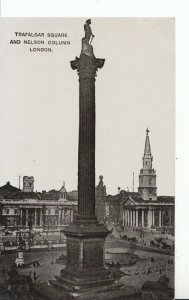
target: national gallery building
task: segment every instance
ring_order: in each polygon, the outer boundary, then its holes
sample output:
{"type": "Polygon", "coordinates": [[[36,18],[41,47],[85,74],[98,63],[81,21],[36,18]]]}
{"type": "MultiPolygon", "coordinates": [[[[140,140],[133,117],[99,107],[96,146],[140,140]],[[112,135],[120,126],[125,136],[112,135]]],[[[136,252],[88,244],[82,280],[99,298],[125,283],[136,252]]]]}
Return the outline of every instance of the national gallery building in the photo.
{"type": "Polygon", "coordinates": [[[54,229],[60,229],[69,223],[73,221],[74,216],[77,212],[77,200],[74,196],[74,192],[67,193],[64,183],[59,191],[53,190],[48,192],[44,191],[42,193],[34,192],[34,180],[33,176],[29,177],[24,175],[23,180],[23,191],[13,186],[8,181],[6,185],[0,187],[0,225],[6,228],[14,228],[12,229],[20,228],[45,230],[54,229]]]}

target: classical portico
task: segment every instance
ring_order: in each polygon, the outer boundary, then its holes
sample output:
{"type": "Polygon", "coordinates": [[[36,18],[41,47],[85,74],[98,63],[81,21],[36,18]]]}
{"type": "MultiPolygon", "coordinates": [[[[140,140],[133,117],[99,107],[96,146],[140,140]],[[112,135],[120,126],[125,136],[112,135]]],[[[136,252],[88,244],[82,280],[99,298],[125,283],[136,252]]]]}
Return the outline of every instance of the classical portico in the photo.
{"type": "Polygon", "coordinates": [[[18,222],[20,226],[25,227],[38,227],[42,226],[43,212],[43,211],[42,207],[30,207],[30,205],[21,205],[21,207],[19,207],[19,211],[20,215],[19,222],[18,222]]]}
{"type": "Polygon", "coordinates": [[[170,201],[165,201],[163,204],[162,200],[160,201],[150,202],[146,203],[142,198],[138,197],[133,197],[132,199],[131,195],[128,199],[124,201],[122,210],[123,212],[123,216],[122,218],[124,227],[138,227],[153,228],[158,227],[160,228],[164,226],[173,226],[174,203],[170,201]],[[169,212],[172,210],[172,213],[169,212]]]}

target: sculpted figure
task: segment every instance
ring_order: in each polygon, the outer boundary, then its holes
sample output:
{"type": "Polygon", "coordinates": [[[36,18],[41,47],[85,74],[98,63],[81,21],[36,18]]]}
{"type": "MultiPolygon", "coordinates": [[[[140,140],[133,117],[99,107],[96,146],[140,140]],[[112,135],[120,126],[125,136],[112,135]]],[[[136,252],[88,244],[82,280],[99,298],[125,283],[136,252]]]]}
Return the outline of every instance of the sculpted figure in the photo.
{"type": "Polygon", "coordinates": [[[90,28],[91,23],[91,19],[88,19],[84,25],[85,37],[85,38],[88,42],[89,43],[90,42],[91,44],[93,37],[94,39],[94,35],[92,33],[91,26],[90,28]],[[91,43],[90,40],[90,38],[91,39],[91,43]],[[92,37],[92,40],[91,38],[92,37]]]}
{"type": "Polygon", "coordinates": [[[91,26],[90,28],[91,23],[91,19],[88,19],[84,25],[85,36],[82,39],[82,49],[81,54],[84,54],[91,57],[94,57],[93,48],[91,44],[92,41],[94,36],[92,33],[91,26]]]}

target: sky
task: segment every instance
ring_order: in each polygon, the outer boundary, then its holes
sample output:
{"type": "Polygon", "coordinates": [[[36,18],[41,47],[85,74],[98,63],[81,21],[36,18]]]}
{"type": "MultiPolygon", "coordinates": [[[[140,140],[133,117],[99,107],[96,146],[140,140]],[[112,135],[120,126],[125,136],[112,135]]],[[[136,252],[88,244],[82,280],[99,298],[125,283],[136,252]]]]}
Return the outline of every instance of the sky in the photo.
{"type": "MultiPolygon", "coordinates": [[[[35,176],[35,190],[40,190],[60,189],[64,180],[68,191],[77,188],[78,125],[79,119],[79,86],[77,72],[71,69],[70,62],[80,55],[81,47],[81,40],[84,34],[83,28],[86,18],[9,18],[1,20],[0,33],[1,42],[0,57],[1,61],[0,78],[0,137],[1,143],[0,166],[0,186],[9,181],[17,187],[19,175],[35,176]],[[21,44],[10,44],[10,40],[14,39],[16,32],[67,33],[71,45],[61,45],[52,47],[53,52],[30,52],[29,49],[37,46],[23,44],[23,37],[20,38],[21,44]]],[[[157,195],[174,195],[175,177],[175,63],[174,18],[93,18],[91,27],[95,37],[92,43],[96,58],[105,58],[104,67],[98,71],[96,81],[96,184],[99,176],[103,175],[108,194],[117,194],[117,188],[132,190],[132,176],[135,172],[135,192],[138,187],[138,176],[141,168],[145,141],[146,130],[148,126],[153,160],[153,165],[157,174],[157,195]]],[[[48,38],[48,40],[65,40],[62,38],[48,38]]],[[[32,38],[24,38],[28,40],[35,40],[32,38]]]]}

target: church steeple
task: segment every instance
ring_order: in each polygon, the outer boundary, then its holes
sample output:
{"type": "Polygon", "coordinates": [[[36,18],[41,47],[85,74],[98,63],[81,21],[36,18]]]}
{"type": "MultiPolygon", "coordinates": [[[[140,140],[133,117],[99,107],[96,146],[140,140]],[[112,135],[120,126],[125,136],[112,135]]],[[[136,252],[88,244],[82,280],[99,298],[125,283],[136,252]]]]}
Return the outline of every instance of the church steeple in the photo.
{"type": "Polygon", "coordinates": [[[144,155],[151,155],[151,153],[150,142],[148,133],[151,131],[147,128],[146,131],[146,139],[145,144],[144,155]]]}
{"type": "Polygon", "coordinates": [[[152,168],[152,164],[153,158],[151,154],[150,142],[148,133],[151,131],[147,128],[146,131],[146,135],[145,146],[144,150],[143,163],[143,169],[150,169],[152,168]]]}
{"type": "Polygon", "coordinates": [[[148,128],[146,130],[146,137],[144,150],[143,161],[143,167],[140,171],[139,178],[139,186],[138,190],[144,200],[148,200],[153,201],[157,199],[156,177],[156,173],[154,169],[152,167],[153,158],[151,154],[151,149],[150,145],[149,132],[150,132],[148,128]]]}

